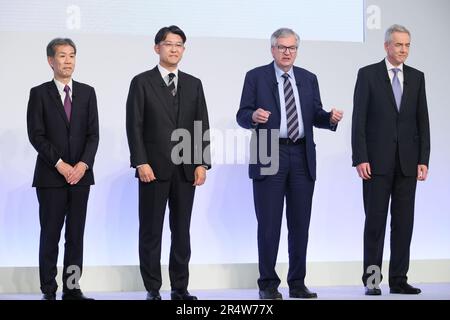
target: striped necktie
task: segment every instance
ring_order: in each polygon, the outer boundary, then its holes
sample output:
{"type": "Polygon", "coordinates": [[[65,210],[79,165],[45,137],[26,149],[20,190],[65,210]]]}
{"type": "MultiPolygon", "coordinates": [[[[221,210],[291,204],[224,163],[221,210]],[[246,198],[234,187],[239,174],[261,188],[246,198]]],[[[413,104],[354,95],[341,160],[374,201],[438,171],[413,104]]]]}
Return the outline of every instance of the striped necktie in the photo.
{"type": "Polygon", "coordinates": [[[285,101],[286,113],[287,123],[288,137],[294,142],[301,137],[299,137],[299,127],[298,116],[295,102],[293,89],[287,73],[286,73],[281,76],[284,78],[284,91],[285,101]]]}
{"type": "Polygon", "coordinates": [[[169,73],[169,81],[167,86],[173,96],[177,95],[176,94],[176,90],[174,78],[175,78],[175,74],[173,73],[169,73]]]}

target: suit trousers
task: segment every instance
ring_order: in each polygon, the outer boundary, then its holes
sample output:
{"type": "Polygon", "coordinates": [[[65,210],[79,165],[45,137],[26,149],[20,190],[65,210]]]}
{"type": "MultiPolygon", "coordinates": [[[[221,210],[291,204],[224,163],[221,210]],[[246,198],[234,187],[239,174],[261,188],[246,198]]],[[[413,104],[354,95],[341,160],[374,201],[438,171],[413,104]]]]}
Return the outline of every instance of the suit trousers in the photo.
{"type": "Polygon", "coordinates": [[[162,284],[161,271],[161,244],[164,219],[167,203],[169,208],[169,222],[171,233],[171,242],[169,262],[169,275],[172,290],[187,291],[189,274],[188,265],[191,253],[190,240],[190,223],[195,191],[195,187],[185,177],[183,165],[173,166],[172,174],[169,180],[158,180],[148,183],[139,182],[139,247],[140,269],[146,291],[159,290],[162,284]]]}
{"type": "Polygon", "coordinates": [[[57,275],[57,265],[59,246],[58,246],[62,229],[65,221],[65,246],[63,266],[63,290],[67,292],[67,280],[74,272],[67,268],[71,266],[78,266],[81,276],[83,260],[83,243],[88,197],[89,199],[90,186],[76,186],[54,187],[49,188],[41,187],[36,188],[37,196],[39,203],[40,233],[39,256],[39,267],[41,291],[44,293],[52,293],[56,292],[58,287],[55,279],[57,275]]]}
{"type": "Polygon", "coordinates": [[[253,179],[254,202],[258,226],[257,236],[258,242],[259,270],[260,275],[258,282],[259,290],[274,289],[280,285],[280,279],[275,270],[279,244],[284,203],[286,198],[286,214],[288,234],[289,268],[287,281],[290,289],[295,289],[303,286],[306,272],[306,255],[313,193],[315,182],[310,176],[307,166],[305,148],[304,144],[298,145],[279,145],[279,171],[275,175],[267,176],[261,180],[253,179]]]}
{"type": "Polygon", "coordinates": [[[395,165],[389,173],[385,175],[372,175],[371,179],[367,180],[363,180],[363,193],[365,213],[364,242],[364,267],[362,279],[365,286],[367,283],[367,279],[372,273],[367,271],[369,266],[378,266],[381,272],[387,216],[390,202],[391,221],[390,246],[389,285],[393,286],[406,282],[410,256],[410,246],[413,229],[415,194],[417,181],[416,176],[405,176],[402,172],[397,151],[395,165]]]}

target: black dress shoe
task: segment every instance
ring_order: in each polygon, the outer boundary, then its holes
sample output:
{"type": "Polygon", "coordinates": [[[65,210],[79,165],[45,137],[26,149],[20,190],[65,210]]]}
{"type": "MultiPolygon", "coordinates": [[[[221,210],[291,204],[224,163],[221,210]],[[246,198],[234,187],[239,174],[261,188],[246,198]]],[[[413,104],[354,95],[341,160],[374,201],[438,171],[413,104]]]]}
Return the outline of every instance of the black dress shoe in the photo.
{"type": "Polygon", "coordinates": [[[171,300],[198,300],[198,298],[196,296],[192,295],[187,291],[182,291],[172,290],[171,293],[171,300]]]}
{"type": "Polygon", "coordinates": [[[147,292],[147,295],[146,300],[161,300],[161,298],[160,294],[158,290],[153,290],[155,291],[151,291],[147,292]]]}
{"type": "Polygon", "coordinates": [[[276,289],[267,289],[263,290],[260,290],[259,293],[259,298],[263,300],[282,300],[282,294],[276,289]]]}
{"type": "Polygon", "coordinates": [[[41,299],[42,300],[56,300],[56,293],[44,293],[41,299]]]}
{"type": "Polygon", "coordinates": [[[292,298],[307,298],[305,299],[312,298],[317,298],[317,293],[311,292],[306,286],[302,286],[304,287],[294,288],[289,290],[289,297],[292,298]]]}
{"type": "Polygon", "coordinates": [[[379,288],[371,288],[365,287],[365,295],[372,296],[377,296],[382,294],[381,289],[379,288]]]}
{"type": "Polygon", "coordinates": [[[70,290],[63,292],[62,296],[62,300],[95,300],[92,298],[86,297],[82,292],[82,291],[78,289],[73,289],[75,290],[70,290]]]}
{"type": "Polygon", "coordinates": [[[406,283],[399,284],[395,286],[391,286],[390,289],[390,293],[395,294],[420,294],[421,292],[421,290],[412,286],[405,282],[406,283]]]}

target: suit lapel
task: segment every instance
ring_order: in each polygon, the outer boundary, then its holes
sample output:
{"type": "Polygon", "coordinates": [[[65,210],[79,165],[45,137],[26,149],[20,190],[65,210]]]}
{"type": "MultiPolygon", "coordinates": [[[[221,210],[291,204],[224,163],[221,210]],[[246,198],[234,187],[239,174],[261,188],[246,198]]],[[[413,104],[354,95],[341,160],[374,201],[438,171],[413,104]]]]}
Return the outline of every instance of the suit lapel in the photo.
{"type": "Polygon", "coordinates": [[[296,83],[298,93],[300,101],[300,105],[299,107],[302,117],[302,119],[308,119],[305,115],[305,113],[309,111],[309,109],[305,107],[307,106],[305,99],[305,94],[306,94],[305,90],[305,86],[303,84],[301,74],[298,68],[294,67],[294,72],[296,83]]]}
{"type": "Polygon", "coordinates": [[[176,120],[175,113],[173,110],[173,106],[169,106],[167,98],[165,97],[167,94],[167,87],[157,67],[155,67],[155,68],[151,70],[150,77],[150,81],[154,89],[155,94],[160,101],[160,104],[164,110],[168,115],[171,121],[176,125],[176,120]]]}
{"type": "Polygon", "coordinates": [[[78,116],[79,110],[80,112],[77,101],[78,102],[81,94],[80,89],[79,83],[73,80],[72,81],[72,86],[73,84],[72,91],[72,101],[71,118],[71,122],[76,120],[78,116]]]}
{"type": "Polygon", "coordinates": [[[183,104],[184,100],[184,94],[182,88],[183,84],[185,84],[187,80],[184,73],[179,70],[178,71],[178,77],[177,92],[179,104],[178,116],[177,120],[177,124],[180,123],[180,119],[183,119],[184,113],[186,109],[183,104]]]}
{"type": "Polygon", "coordinates": [[[409,97],[408,82],[410,74],[409,71],[409,67],[404,64],[403,67],[403,78],[404,76],[403,85],[403,89],[401,103],[400,108],[400,112],[402,112],[407,105],[407,101],[409,97]]]}
{"type": "Polygon", "coordinates": [[[279,115],[281,115],[280,108],[280,97],[278,87],[278,82],[276,76],[274,64],[276,62],[272,62],[267,66],[266,71],[267,75],[266,78],[270,84],[268,85],[272,87],[272,91],[273,97],[276,102],[277,112],[278,110],[279,115]]]}
{"type": "Polygon", "coordinates": [[[389,77],[388,72],[384,58],[378,65],[378,75],[381,81],[384,90],[389,97],[391,102],[392,107],[394,108],[397,113],[398,111],[392,87],[391,81],[389,77]]]}
{"type": "Polygon", "coordinates": [[[69,124],[61,99],[60,95],[56,86],[56,85],[53,80],[49,82],[48,83],[48,91],[50,96],[54,103],[55,109],[56,107],[57,112],[65,123],[67,128],[69,128],[69,124]]]}

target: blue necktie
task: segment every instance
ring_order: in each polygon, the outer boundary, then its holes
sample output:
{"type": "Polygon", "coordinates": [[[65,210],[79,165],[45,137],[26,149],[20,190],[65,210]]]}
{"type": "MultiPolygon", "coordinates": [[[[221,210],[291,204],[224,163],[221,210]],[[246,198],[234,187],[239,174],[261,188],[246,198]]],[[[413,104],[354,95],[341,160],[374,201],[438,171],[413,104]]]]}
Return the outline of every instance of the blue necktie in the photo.
{"type": "Polygon", "coordinates": [[[398,76],[398,72],[401,70],[398,68],[393,68],[392,71],[394,72],[394,76],[392,82],[392,87],[396,103],[398,111],[400,108],[402,97],[402,90],[398,76]]]}
{"type": "Polygon", "coordinates": [[[287,73],[286,73],[281,76],[284,78],[284,92],[285,100],[286,114],[287,122],[288,136],[291,140],[295,142],[296,140],[300,138],[299,133],[299,124],[297,111],[295,102],[293,89],[287,73]]]}

